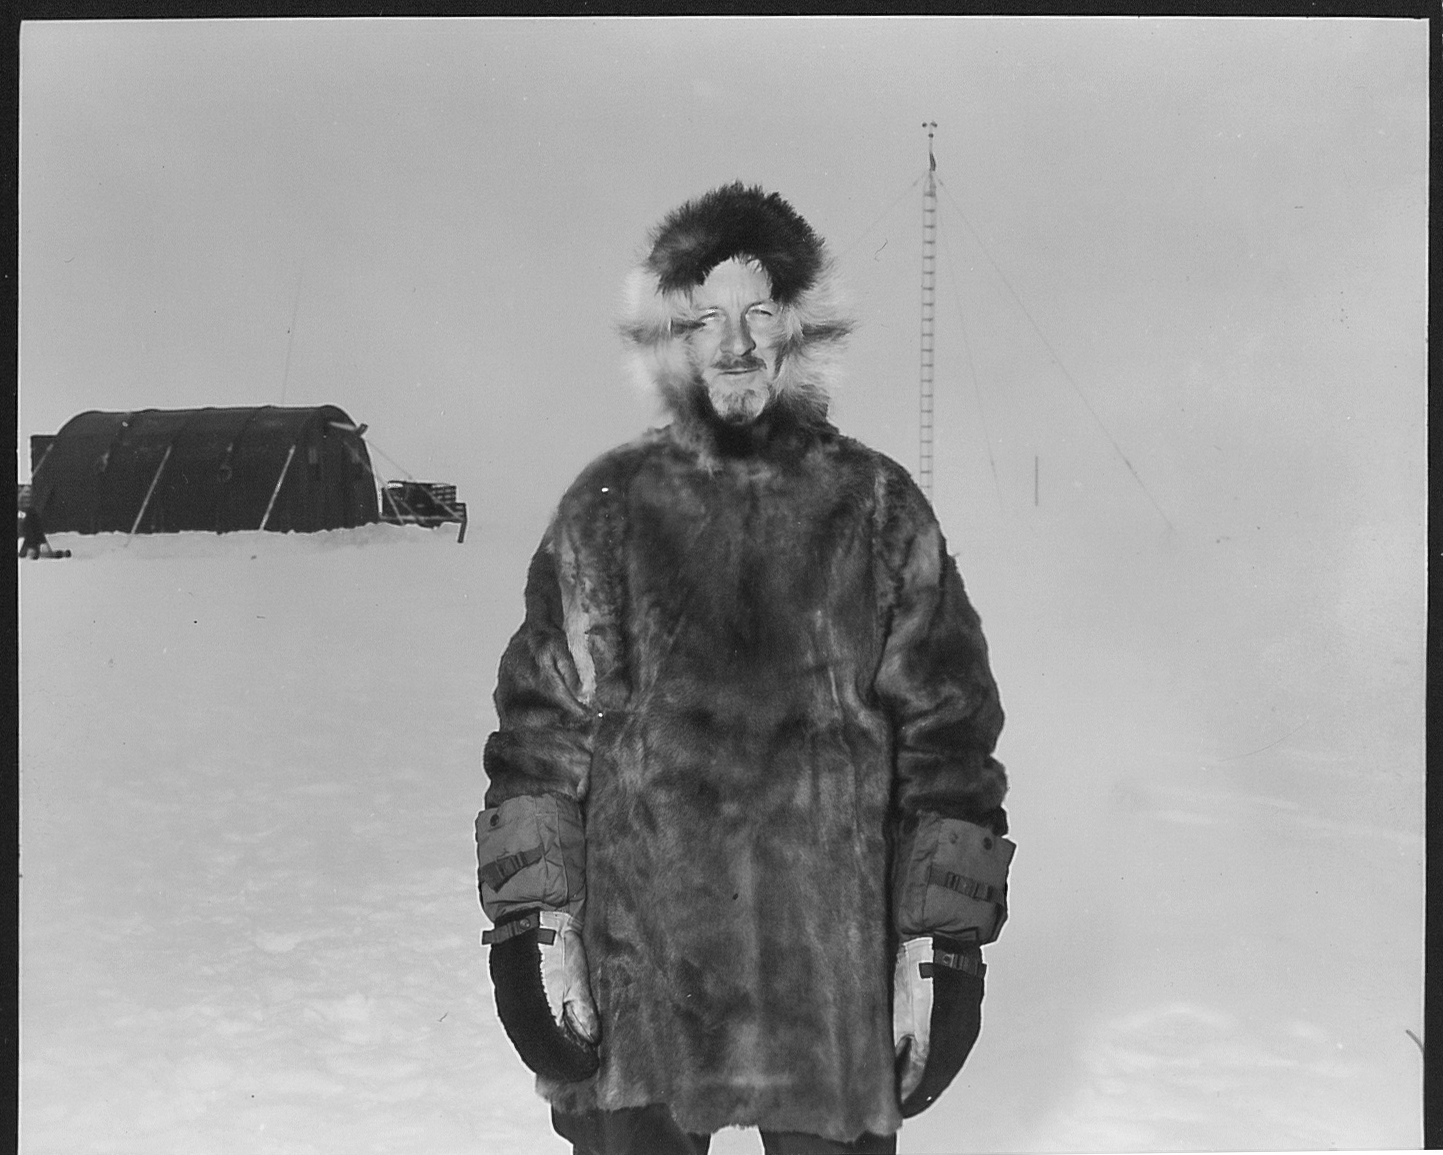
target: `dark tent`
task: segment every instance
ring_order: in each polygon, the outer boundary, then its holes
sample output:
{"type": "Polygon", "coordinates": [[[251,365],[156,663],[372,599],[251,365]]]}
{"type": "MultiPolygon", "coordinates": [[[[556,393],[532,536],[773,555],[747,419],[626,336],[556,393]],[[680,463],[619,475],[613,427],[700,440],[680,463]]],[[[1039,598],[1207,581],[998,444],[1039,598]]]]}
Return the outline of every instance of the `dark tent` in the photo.
{"type": "Polygon", "coordinates": [[[63,425],[34,466],[31,504],[42,513],[46,532],[144,532],[266,530],[307,532],[353,526],[378,521],[376,488],[365,443],[346,412],[332,406],[311,407],[259,407],[81,413],[63,425]]]}

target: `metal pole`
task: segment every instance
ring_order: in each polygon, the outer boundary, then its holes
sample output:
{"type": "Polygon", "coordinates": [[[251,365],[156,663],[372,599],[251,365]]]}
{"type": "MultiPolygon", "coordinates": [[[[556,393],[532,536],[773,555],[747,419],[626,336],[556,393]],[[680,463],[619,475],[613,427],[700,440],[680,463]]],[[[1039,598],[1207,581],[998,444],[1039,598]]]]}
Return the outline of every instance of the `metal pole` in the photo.
{"type": "Polygon", "coordinates": [[[292,443],[281,472],[268,504],[265,514],[259,528],[265,530],[282,485],[296,451],[296,444],[292,443]]]}
{"type": "Polygon", "coordinates": [[[923,230],[921,306],[920,417],[919,428],[919,484],[930,502],[933,490],[933,405],[936,199],[935,172],[936,166],[932,143],[936,122],[930,121],[922,125],[927,129],[929,164],[924,184],[923,205],[923,230]]]}
{"type": "Polygon", "coordinates": [[[54,447],[55,441],[52,437],[51,441],[47,446],[39,462],[35,463],[32,469],[32,484],[37,476],[54,447]]]}
{"type": "Polygon", "coordinates": [[[172,450],[174,444],[170,444],[166,449],[156,473],[153,477],[141,507],[128,535],[127,541],[137,532],[172,450]]]}
{"type": "Polygon", "coordinates": [[[280,405],[284,406],[286,398],[286,387],[293,343],[295,326],[304,271],[302,263],[298,278],[297,289],[293,305],[293,309],[290,326],[288,330],[288,340],[281,389],[280,405]]]}

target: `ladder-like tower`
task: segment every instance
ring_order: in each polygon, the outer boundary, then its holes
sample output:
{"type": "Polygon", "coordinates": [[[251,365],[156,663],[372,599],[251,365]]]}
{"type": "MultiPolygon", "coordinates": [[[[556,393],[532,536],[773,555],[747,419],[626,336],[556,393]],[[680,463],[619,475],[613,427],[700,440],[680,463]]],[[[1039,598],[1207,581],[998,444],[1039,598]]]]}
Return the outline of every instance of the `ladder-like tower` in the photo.
{"type": "Polygon", "coordinates": [[[928,138],[928,169],[925,176],[923,195],[923,229],[921,303],[920,382],[919,484],[930,502],[933,489],[933,390],[934,353],[936,208],[935,161],[932,144],[936,122],[923,122],[928,138]]]}

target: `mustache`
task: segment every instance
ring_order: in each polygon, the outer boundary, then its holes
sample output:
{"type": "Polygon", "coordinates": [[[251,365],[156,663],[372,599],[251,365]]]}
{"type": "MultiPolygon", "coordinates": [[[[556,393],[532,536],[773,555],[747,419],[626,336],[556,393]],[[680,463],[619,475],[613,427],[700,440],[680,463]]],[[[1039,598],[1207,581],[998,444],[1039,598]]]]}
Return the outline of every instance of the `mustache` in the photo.
{"type": "Polygon", "coordinates": [[[713,362],[713,366],[718,372],[757,371],[765,368],[765,362],[756,356],[747,356],[736,358],[719,359],[713,362]]]}

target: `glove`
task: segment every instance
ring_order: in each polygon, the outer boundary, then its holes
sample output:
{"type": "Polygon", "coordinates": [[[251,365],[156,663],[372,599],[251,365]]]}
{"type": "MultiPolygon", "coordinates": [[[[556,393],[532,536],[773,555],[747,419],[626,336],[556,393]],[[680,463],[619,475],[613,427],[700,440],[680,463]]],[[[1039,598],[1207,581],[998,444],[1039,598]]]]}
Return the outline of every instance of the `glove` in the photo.
{"type": "Polygon", "coordinates": [[[482,942],[491,946],[489,966],[500,1020],[523,1062],[535,1073],[556,1081],[571,1082],[590,1077],[598,1068],[599,1020],[590,991],[587,965],[579,925],[565,912],[532,909],[504,915],[493,930],[482,933],[482,942]]]}
{"type": "Polygon", "coordinates": [[[980,1032],[985,968],[978,943],[939,935],[906,939],[898,949],[894,977],[894,1038],[902,1117],[919,1114],[942,1093],[961,1069],[980,1032]]]}

